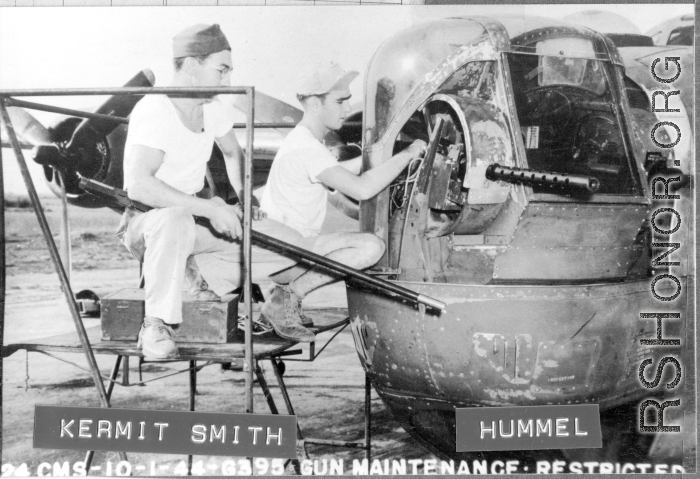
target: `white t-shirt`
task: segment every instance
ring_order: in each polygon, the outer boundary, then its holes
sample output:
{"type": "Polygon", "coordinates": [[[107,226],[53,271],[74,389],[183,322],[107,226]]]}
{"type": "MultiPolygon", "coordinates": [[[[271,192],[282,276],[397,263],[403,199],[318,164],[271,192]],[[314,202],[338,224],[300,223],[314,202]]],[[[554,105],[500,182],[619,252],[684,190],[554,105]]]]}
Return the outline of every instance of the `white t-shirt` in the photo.
{"type": "Polygon", "coordinates": [[[286,137],[276,155],[262,196],[261,209],[267,213],[270,218],[283,223],[297,230],[305,237],[319,235],[326,213],[328,191],[316,177],[327,169],[339,165],[336,157],[304,126],[298,125],[286,137]]]}
{"type": "MultiPolygon", "coordinates": [[[[233,125],[233,110],[217,98],[203,106],[204,132],[196,133],[187,128],[181,121],[171,100],[166,95],[147,95],[136,104],[131,114],[125,148],[125,158],[124,167],[125,173],[132,167],[134,159],[131,153],[132,146],[137,144],[164,151],[164,159],[155,176],[170,186],[189,195],[195,194],[203,188],[207,162],[210,158],[215,138],[223,136],[230,131],[233,125]]],[[[128,189],[126,173],[124,187],[128,189]]]]}

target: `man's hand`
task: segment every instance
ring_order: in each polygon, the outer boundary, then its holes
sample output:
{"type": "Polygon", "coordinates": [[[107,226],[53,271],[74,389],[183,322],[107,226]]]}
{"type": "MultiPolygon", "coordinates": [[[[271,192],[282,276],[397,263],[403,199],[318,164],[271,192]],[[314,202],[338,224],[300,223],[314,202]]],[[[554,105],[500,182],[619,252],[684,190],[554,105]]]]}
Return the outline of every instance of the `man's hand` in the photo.
{"type": "Polygon", "coordinates": [[[253,220],[258,221],[259,221],[267,217],[267,213],[262,210],[257,206],[253,206],[252,209],[252,214],[253,220]]]}
{"type": "Polygon", "coordinates": [[[420,157],[425,153],[427,149],[427,145],[425,141],[419,139],[414,141],[411,145],[404,150],[408,154],[409,154],[412,159],[420,157]]]}
{"type": "MultiPolygon", "coordinates": [[[[257,206],[253,205],[252,208],[252,219],[255,221],[259,221],[267,217],[267,214],[263,211],[257,206]]],[[[243,221],[244,213],[241,204],[237,204],[230,207],[235,208],[236,212],[238,216],[239,220],[243,221]]]]}
{"type": "MultiPolygon", "coordinates": [[[[211,198],[211,201],[213,201],[219,205],[227,206],[236,208],[237,213],[239,220],[243,221],[243,215],[242,206],[238,203],[234,205],[230,205],[224,201],[221,197],[215,197],[217,196],[211,198]]],[[[257,206],[253,204],[252,209],[252,217],[254,221],[259,221],[267,217],[267,213],[266,213],[257,206]]],[[[256,198],[253,198],[254,203],[256,198]]]]}
{"type": "Polygon", "coordinates": [[[240,208],[233,206],[226,205],[225,203],[221,204],[217,201],[215,201],[216,205],[212,209],[208,219],[213,229],[220,234],[235,239],[242,236],[242,230],[239,216],[240,212],[240,208]]]}
{"type": "Polygon", "coordinates": [[[227,206],[227,204],[223,198],[216,196],[214,196],[209,200],[215,203],[219,206],[227,206]]]}

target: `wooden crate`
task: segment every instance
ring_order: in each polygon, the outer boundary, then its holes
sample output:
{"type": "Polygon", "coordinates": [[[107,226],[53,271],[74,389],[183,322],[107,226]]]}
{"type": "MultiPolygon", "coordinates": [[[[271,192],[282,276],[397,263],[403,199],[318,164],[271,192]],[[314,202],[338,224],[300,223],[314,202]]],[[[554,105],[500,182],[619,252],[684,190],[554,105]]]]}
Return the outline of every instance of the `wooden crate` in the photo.
{"type": "MultiPolygon", "coordinates": [[[[183,322],[177,330],[175,340],[180,342],[226,343],[232,341],[237,325],[239,295],[225,295],[221,301],[194,301],[187,293],[183,291],[183,322]]],[[[127,288],[101,298],[101,327],[103,340],[137,340],[145,312],[145,290],[136,288],[127,288]]]]}

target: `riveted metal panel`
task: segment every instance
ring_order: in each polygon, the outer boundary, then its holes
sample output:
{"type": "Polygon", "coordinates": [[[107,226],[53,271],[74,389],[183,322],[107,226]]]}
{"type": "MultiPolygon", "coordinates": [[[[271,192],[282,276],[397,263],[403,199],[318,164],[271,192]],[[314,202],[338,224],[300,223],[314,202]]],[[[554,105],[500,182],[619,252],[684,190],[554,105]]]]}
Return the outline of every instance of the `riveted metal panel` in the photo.
{"type": "Polygon", "coordinates": [[[530,203],[523,212],[511,236],[510,246],[497,256],[494,268],[494,280],[567,280],[598,279],[624,277],[642,253],[642,246],[634,242],[644,226],[649,210],[642,205],[603,205],[530,203]]]}
{"type": "MultiPolygon", "coordinates": [[[[650,293],[648,280],[622,283],[557,286],[488,286],[404,282],[400,283],[422,294],[437,298],[447,303],[447,311],[439,314],[396,299],[352,288],[348,290],[349,310],[359,356],[381,397],[404,428],[421,442],[432,444],[432,450],[454,458],[454,409],[458,407],[487,406],[513,406],[590,403],[599,404],[602,410],[636,399],[649,392],[640,387],[637,375],[641,357],[652,357],[657,362],[664,356],[681,354],[678,346],[651,348],[640,345],[639,338],[656,336],[656,321],[639,320],[640,310],[673,311],[673,305],[659,305],[650,293]],[[357,336],[363,329],[368,331],[360,341],[357,336]]],[[[668,337],[680,337],[681,322],[669,322],[663,333],[668,337]]],[[[685,301],[685,288],[679,301],[685,301]]]]}

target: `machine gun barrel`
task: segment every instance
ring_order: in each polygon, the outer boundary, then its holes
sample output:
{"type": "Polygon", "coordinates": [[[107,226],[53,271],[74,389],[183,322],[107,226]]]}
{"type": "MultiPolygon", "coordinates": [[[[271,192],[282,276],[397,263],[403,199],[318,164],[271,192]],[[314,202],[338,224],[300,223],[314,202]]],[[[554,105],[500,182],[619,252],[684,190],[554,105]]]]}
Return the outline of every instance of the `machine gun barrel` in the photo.
{"type": "Polygon", "coordinates": [[[96,195],[108,198],[123,207],[131,207],[139,211],[146,212],[153,208],[146,205],[128,198],[126,191],[121,189],[104,184],[81,176],[79,184],[82,189],[96,195]]]}
{"type": "MultiPolygon", "coordinates": [[[[300,258],[314,263],[383,291],[389,292],[441,311],[446,309],[445,303],[395,284],[372,276],[343,264],[253,230],[251,234],[252,241],[290,253],[300,258]]],[[[131,207],[139,211],[146,212],[154,208],[147,205],[129,199],[124,190],[106,185],[83,177],[80,181],[80,187],[89,192],[100,196],[109,198],[125,207],[131,207]]],[[[197,222],[205,222],[205,219],[196,217],[197,222]]]]}
{"type": "Polygon", "coordinates": [[[441,311],[446,309],[445,303],[387,281],[372,276],[343,264],[306,250],[255,231],[253,229],[252,234],[253,241],[289,252],[303,259],[313,262],[331,270],[342,274],[378,289],[390,292],[411,300],[441,311]]]}
{"type": "Polygon", "coordinates": [[[517,184],[525,184],[541,186],[558,186],[566,188],[571,188],[582,189],[592,193],[596,192],[600,186],[600,182],[597,178],[589,176],[560,173],[519,168],[504,167],[497,163],[488,166],[485,175],[488,180],[495,181],[499,180],[517,184]]]}

